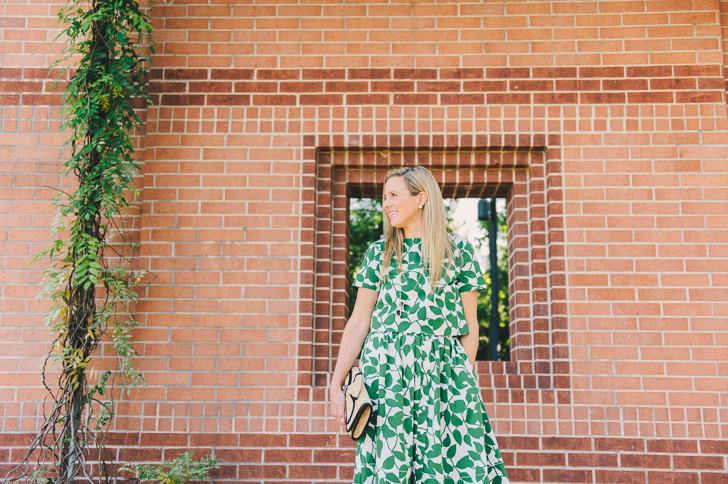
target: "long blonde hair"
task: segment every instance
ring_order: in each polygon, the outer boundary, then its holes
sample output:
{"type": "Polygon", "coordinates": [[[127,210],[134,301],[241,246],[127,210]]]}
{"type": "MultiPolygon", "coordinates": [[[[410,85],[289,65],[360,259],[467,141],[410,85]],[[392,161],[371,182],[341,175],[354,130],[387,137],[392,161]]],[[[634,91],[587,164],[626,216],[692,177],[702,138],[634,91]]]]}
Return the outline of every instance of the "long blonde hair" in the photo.
{"type": "MultiPolygon", "coordinates": [[[[424,191],[428,197],[423,209],[423,220],[421,246],[421,267],[426,275],[429,270],[429,279],[434,291],[443,274],[444,260],[447,256],[448,262],[446,271],[450,270],[455,246],[447,233],[446,212],[440,188],[431,172],[422,166],[404,167],[391,170],[385,176],[385,184],[390,178],[403,176],[408,192],[414,196],[424,191]]],[[[383,228],[385,243],[381,264],[382,284],[389,278],[390,263],[394,252],[397,256],[397,266],[400,273],[402,272],[402,265],[404,237],[404,229],[392,226],[386,214],[383,218],[383,228]]]]}

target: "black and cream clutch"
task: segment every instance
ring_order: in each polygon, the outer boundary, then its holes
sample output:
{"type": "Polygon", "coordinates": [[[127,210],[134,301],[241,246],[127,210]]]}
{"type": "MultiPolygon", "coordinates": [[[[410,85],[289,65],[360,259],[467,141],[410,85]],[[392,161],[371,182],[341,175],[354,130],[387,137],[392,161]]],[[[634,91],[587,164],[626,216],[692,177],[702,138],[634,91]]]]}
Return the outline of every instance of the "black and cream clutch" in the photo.
{"type": "Polygon", "coordinates": [[[363,376],[358,367],[353,366],[344,381],[342,389],[345,396],[345,417],[346,429],[350,434],[353,440],[358,440],[363,436],[372,412],[372,403],[367,391],[363,376]]]}

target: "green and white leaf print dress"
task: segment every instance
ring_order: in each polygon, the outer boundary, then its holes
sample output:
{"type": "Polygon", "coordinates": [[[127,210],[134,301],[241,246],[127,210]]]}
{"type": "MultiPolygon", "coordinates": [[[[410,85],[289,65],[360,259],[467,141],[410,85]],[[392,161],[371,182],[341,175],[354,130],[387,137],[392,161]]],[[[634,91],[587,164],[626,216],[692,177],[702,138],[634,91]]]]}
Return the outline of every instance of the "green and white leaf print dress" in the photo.
{"type": "Polygon", "coordinates": [[[380,284],[380,269],[384,238],[372,243],[367,250],[351,285],[379,291],[378,299],[372,315],[370,331],[360,352],[360,365],[374,410],[365,434],[357,443],[353,483],[359,484],[411,483],[442,484],[480,483],[508,484],[505,467],[480,394],[475,375],[459,336],[468,333],[460,293],[485,288],[486,284],[472,245],[458,234],[448,234],[457,246],[450,270],[434,295],[429,279],[420,267],[421,238],[405,239],[403,249],[403,276],[397,273],[396,256],[392,257],[390,268],[392,277],[384,284],[380,284]],[[400,316],[395,313],[400,289],[405,304],[400,316]]]}

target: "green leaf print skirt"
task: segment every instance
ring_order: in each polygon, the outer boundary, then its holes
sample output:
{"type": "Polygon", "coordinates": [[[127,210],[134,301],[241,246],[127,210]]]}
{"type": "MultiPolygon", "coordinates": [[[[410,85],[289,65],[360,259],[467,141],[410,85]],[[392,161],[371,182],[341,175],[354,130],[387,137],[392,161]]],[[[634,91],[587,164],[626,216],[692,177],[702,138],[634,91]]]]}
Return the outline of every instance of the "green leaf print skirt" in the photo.
{"type": "Polygon", "coordinates": [[[483,403],[472,366],[459,338],[419,333],[369,332],[360,356],[360,365],[373,406],[373,414],[364,436],[357,443],[354,477],[355,484],[415,483],[438,484],[482,483],[508,484],[505,467],[483,403]]]}

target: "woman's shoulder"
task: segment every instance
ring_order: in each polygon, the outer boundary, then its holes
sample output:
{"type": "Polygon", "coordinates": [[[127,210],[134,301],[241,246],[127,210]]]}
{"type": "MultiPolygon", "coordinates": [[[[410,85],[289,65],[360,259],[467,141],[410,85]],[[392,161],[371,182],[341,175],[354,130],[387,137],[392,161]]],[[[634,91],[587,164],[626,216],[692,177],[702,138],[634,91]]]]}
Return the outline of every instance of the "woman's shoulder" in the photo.
{"type": "Polygon", "coordinates": [[[369,248],[368,246],[368,251],[370,251],[374,254],[378,254],[384,251],[385,244],[385,240],[384,236],[383,236],[378,239],[370,243],[369,248]]]}
{"type": "Polygon", "coordinates": [[[466,247],[469,242],[467,239],[459,234],[453,233],[448,232],[447,234],[449,239],[453,242],[454,246],[458,249],[462,249],[466,247]]]}

